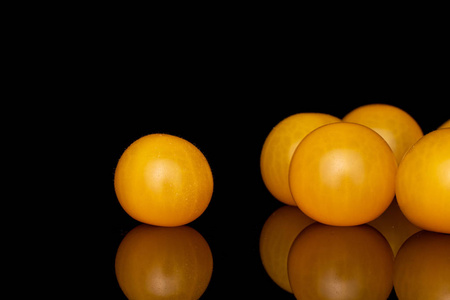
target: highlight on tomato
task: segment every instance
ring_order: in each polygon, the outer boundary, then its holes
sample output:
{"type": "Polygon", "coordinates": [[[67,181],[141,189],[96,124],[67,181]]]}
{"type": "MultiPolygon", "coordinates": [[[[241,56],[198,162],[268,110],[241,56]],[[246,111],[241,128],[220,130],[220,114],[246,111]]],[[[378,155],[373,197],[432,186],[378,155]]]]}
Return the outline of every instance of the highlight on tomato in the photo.
{"type": "Polygon", "coordinates": [[[393,267],[394,263],[393,252],[384,237],[375,229],[367,225],[344,227],[331,226],[318,223],[314,223],[303,230],[295,240],[290,250],[288,258],[288,273],[291,286],[296,299],[387,299],[392,289],[393,283],[393,267]]]}
{"type": "Polygon", "coordinates": [[[396,256],[394,266],[394,285],[395,291],[399,299],[405,300],[414,299],[449,299],[450,295],[450,235],[427,231],[420,231],[409,238],[402,246],[396,256]]]}
{"type": "Polygon", "coordinates": [[[196,146],[181,138],[166,134],[150,134],[139,139],[130,145],[121,156],[115,171],[114,185],[117,197],[124,210],[133,218],[144,223],[161,226],[177,226],[184,225],[198,218],[206,209],[210,202],[213,191],[213,179],[210,167],[204,155],[196,146]]]}
{"type": "Polygon", "coordinates": [[[128,299],[199,299],[209,284],[212,275],[213,265],[213,259],[211,251],[207,242],[197,231],[188,226],[172,227],[158,227],[145,224],[141,224],[129,232],[120,243],[116,254],[115,267],[116,276],[120,287],[128,299]]]}
{"type": "Polygon", "coordinates": [[[450,234],[450,128],[444,128],[433,131],[427,134],[411,147],[404,157],[399,166],[396,181],[396,190],[397,200],[400,208],[407,219],[420,228],[427,230],[450,234]]]}
{"type": "Polygon", "coordinates": [[[264,224],[263,228],[260,235],[260,242],[259,246],[261,259],[263,265],[270,278],[279,286],[286,291],[292,293],[288,277],[287,264],[289,251],[293,242],[299,233],[306,227],[314,222],[313,220],[300,211],[298,207],[290,206],[282,206],[270,215],[264,224]]]}
{"type": "Polygon", "coordinates": [[[299,144],[293,155],[290,167],[289,180],[292,195],[299,208],[311,218],[325,224],[339,226],[350,226],[363,224],[372,221],[383,213],[393,200],[395,193],[395,179],[397,168],[396,159],[390,147],[381,136],[368,127],[354,123],[340,122],[321,126],[306,136],[299,144]]]}
{"type": "Polygon", "coordinates": [[[277,199],[285,204],[297,206],[291,194],[289,186],[289,168],[292,156],[297,146],[305,136],[313,130],[323,125],[341,121],[340,119],[331,115],[322,113],[299,113],[290,116],[284,119],[273,128],[267,137],[263,145],[260,160],[260,164],[261,174],[265,185],[271,194],[277,199]]]}

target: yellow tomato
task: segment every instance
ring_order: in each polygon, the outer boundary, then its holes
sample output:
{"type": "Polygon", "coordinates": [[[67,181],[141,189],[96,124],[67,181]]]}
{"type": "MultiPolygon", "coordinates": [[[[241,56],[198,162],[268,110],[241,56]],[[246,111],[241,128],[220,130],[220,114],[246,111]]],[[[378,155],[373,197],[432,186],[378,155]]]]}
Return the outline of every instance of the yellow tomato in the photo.
{"type": "Polygon", "coordinates": [[[291,248],[288,259],[288,271],[290,283],[296,299],[313,299],[318,300],[325,299],[342,300],[359,299],[387,299],[393,286],[392,278],[394,261],[392,252],[387,242],[379,232],[367,225],[363,225],[351,227],[337,227],[314,223],[302,231],[295,240],[291,248]]]}
{"type": "Polygon", "coordinates": [[[210,167],[206,159],[199,149],[184,139],[166,134],[151,134],[138,139],[127,148],[121,157],[116,168],[114,181],[116,194],[121,205],[129,215],[139,221],[149,224],[163,226],[177,226],[186,224],[198,218],[205,210],[210,202],[213,190],[213,179],[210,167]]]}
{"type": "Polygon", "coordinates": [[[288,292],[292,293],[288,278],[287,263],[289,251],[293,242],[297,236],[303,229],[315,221],[308,217],[295,206],[283,206],[274,212],[266,221],[261,232],[260,239],[260,254],[263,265],[267,273],[276,284],[288,292]]]}
{"type": "Polygon", "coordinates": [[[396,186],[397,200],[400,208],[409,221],[417,226],[427,230],[445,233],[450,233],[450,128],[448,129],[440,129],[427,134],[414,145],[405,155],[399,166],[396,182],[396,186]]]}
{"type": "Polygon", "coordinates": [[[450,119],[448,120],[441,125],[438,129],[449,128],[450,128],[450,119]]]}
{"type": "Polygon", "coordinates": [[[414,119],[406,112],[394,106],[383,104],[371,104],[359,107],[347,114],[342,120],[346,122],[352,122],[364,125],[372,129],[382,136],[392,149],[399,164],[405,152],[418,140],[424,135],[420,127],[414,119]]]}
{"type": "Polygon", "coordinates": [[[372,221],[383,213],[394,198],[395,188],[395,178],[397,167],[395,156],[386,142],[377,133],[365,126],[353,123],[340,122],[322,126],[312,132],[303,139],[294,153],[291,163],[289,180],[292,194],[299,208],[307,215],[315,220],[329,225],[346,226],[357,225],[372,221]]]}
{"type": "Polygon", "coordinates": [[[121,288],[128,299],[199,299],[206,289],[210,281],[213,267],[213,260],[211,251],[207,242],[197,231],[187,226],[171,228],[151,226],[143,224],[138,226],[128,233],[122,241],[117,251],[115,265],[116,277],[121,288]]]}
{"type": "Polygon", "coordinates": [[[288,177],[290,161],[293,154],[300,141],[309,133],[313,130],[323,125],[336,122],[340,122],[340,119],[330,115],[321,113],[300,113],[288,117],[283,120],[274,127],[267,137],[264,143],[261,154],[260,163],[260,167],[263,180],[267,188],[275,198],[286,204],[295,206],[296,204],[290,192],[288,177]]]}
{"type": "Polygon", "coordinates": [[[403,300],[422,299],[440,299],[445,300],[450,299],[450,235],[425,231],[421,231],[410,237],[400,249],[395,259],[394,268],[394,285],[395,291],[399,299],[403,300]]]}
{"type": "Polygon", "coordinates": [[[399,249],[404,242],[411,236],[417,232],[422,230],[407,220],[401,211],[395,198],[391,204],[383,214],[379,217],[372,221],[367,224],[375,228],[386,238],[390,245],[393,251],[394,255],[396,255],[399,249]]]}

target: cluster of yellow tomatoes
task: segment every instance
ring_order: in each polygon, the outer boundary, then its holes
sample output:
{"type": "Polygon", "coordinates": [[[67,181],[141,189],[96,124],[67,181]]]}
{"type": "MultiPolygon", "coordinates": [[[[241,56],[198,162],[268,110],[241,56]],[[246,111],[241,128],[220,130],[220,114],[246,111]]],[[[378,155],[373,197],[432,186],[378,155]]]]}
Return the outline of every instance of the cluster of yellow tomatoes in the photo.
{"type": "Polygon", "coordinates": [[[324,224],[339,226],[350,226],[363,224],[372,221],[385,211],[396,196],[400,208],[409,221],[423,229],[444,233],[450,233],[450,119],[436,130],[424,135],[419,125],[409,114],[397,107],[384,104],[372,104],[359,107],[350,112],[341,120],[334,116],[320,113],[299,113],[286,118],[274,127],[266,139],[262,149],[260,165],[264,183],[273,196],[285,204],[297,206],[309,217],[324,224]]]}
{"type": "MultiPolygon", "coordinates": [[[[299,113],[288,117],[275,126],[267,137],[262,148],[260,165],[263,181],[275,198],[286,204],[296,206],[312,219],[328,225],[343,226],[359,225],[372,221],[384,212],[396,196],[401,210],[410,221],[422,229],[450,234],[450,120],[444,123],[440,128],[425,135],[418,124],[408,113],[394,106],[383,104],[372,104],[359,107],[348,113],[342,120],[332,115],[321,113],[299,113]]],[[[166,134],[150,134],[139,139],[129,146],[119,160],[115,173],[115,191],[121,205],[130,216],[144,223],[161,226],[180,226],[195,220],[204,212],[210,202],[213,190],[213,179],[210,167],[205,157],[198,148],[184,139],[166,134]]]]}
{"type": "MultiPolygon", "coordinates": [[[[382,104],[371,104],[354,109],[342,119],[323,113],[299,113],[288,117],[275,126],[267,137],[262,148],[260,163],[261,174],[266,187],[276,199],[288,205],[275,212],[264,225],[260,241],[261,258],[267,271],[281,287],[295,294],[310,293],[309,287],[317,287],[318,292],[345,293],[346,283],[323,286],[326,282],[339,283],[334,267],[351,256],[357,273],[366,274],[369,267],[372,280],[377,285],[369,294],[386,298],[391,288],[392,280],[392,251],[383,238],[369,225],[353,226],[367,223],[378,229],[377,218],[390,207],[397,214],[401,212],[414,226],[411,233],[421,229],[450,234],[450,119],[436,130],[424,135],[419,125],[408,113],[394,106],[382,104]],[[314,273],[332,269],[325,278],[314,273]],[[289,268],[289,284],[287,269],[288,265],[296,266],[289,268]]],[[[210,166],[201,151],[188,141],[168,134],[150,134],[139,139],[130,145],[121,156],[115,171],[114,185],[117,197],[122,207],[131,217],[146,224],[137,227],[123,239],[116,256],[116,273],[121,288],[128,297],[136,298],[152,295],[169,296],[173,299],[185,299],[186,292],[196,299],[205,291],[212,274],[212,254],[206,241],[195,230],[182,226],[198,218],[208,206],[213,192],[213,179],[210,166]],[[152,266],[145,275],[140,271],[143,264],[152,266]],[[177,267],[167,269],[166,261],[176,262],[177,267]]],[[[416,270],[408,269],[406,262],[414,258],[409,249],[421,248],[424,242],[431,245],[425,251],[431,259],[447,254],[437,253],[435,249],[448,249],[448,239],[441,240],[432,233],[412,240],[397,260],[399,268],[396,289],[411,285],[402,274],[422,273],[422,265],[416,270]]],[[[401,243],[389,241],[395,255],[401,243]]],[[[439,262],[425,264],[439,266],[439,262]]]]}

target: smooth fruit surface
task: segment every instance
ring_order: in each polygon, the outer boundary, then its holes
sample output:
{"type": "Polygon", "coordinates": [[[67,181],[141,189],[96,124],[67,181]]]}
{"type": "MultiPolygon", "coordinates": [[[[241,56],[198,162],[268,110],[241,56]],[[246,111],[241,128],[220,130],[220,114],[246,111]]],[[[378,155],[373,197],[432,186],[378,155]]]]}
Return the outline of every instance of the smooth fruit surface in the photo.
{"type": "Polygon", "coordinates": [[[450,235],[426,231],[421,231],[410,237],[401,247],[395,259],[394,270],[394,283],[395,291],[399,299],[405,300],[420,299],[450,299],[450,235]]]}
{"type": "Polygon", "coordinates": [[[400,208],[407,219],[417,226],[427,230],[445,233],[450,233],[450,129],[440,129],[429,133],[417,142],[405,155],[399,166],[397,177],[396,186],[397,200],[400,208]]]}
{"type": "Polygon", "coordinates": [[[177,226],[186,224],[198,218],[205,210],[210,202],[213,190],[213,179],[210,167],[205,157],[199,149],[189,142],[181,138],[165,134],[151,134],[138,139],[127,148],[121,157],[116,168],[114,183],[117,197],[122,207],[130,216],[139,221],[149,224],[161,226],[177,226]]]}
{"type": "Polygon", "coordinates": [[[292,194],[299,208],[307,215],[315,220],[329,225],[346,226],[359,225],[373,220],[382,214],[390,204],[394,197],[395,191],[395,178],[397,167],[395,156],[386,142],[377,133],[365,126],[353,123],[340,122],[322,126],[312,132],[303,139],[294,153],[291,163],[289,180],[292,194]]]}
{"type": "Polygon", "coordinates": [[[115,268],[116,275],[119,285],[128,299],[199,299],[206,289],[210,281],[213,267],[213,260],[211,251],[207,242],[197,231],[187,226],[169,228],[152,226],[143,224],[138,226],[128,233],[122,241],[116,253],[115,268]]]}
{"type": "Polygon", "coordinates": [[[267,137],[264,143],[261,154],[260,163],[260,167],[263,180],[267,188],[275,198],[286,204],[297,206],[290,192],[288,177],[289,177],[289,167],[293,153],[300,142],[305,136],[313,130],[323,125],[342,121],[336,117],[327,114],[319,113],[299,113],[291,116],[284,119],[273,128],[267,137]]]}
{"type": "Polygon", "coordinates": [[[448,120],[442,124],[439,128],[440,129],[446,128],[450,128],[450,119],[448,120]]]}
{"type": "Polygon", "coordinates": [[[288,259],[288,271],[290,283],[296,299],[340,299],[344,300],[357,299],[387,299],[393,286],[392,280],[394,263],[393,254],[388,243],[378,231],[367,225],[347,227],[340,227],[330,226],[318,223],[314,223],[302,231],[295,240],[291,248],[288,259]]]}
{"type": "Polygon", "coordinates": [[[423,136],[423,132],[418,124],[408,113],[397,107],[385,104],[369,104],[357,108],[346,115],[342,120],[346,122],[352,122],[364,125],[375,131],[382,136],[392,149],[399,164],[405,152],[418,140],[423,136]]]}

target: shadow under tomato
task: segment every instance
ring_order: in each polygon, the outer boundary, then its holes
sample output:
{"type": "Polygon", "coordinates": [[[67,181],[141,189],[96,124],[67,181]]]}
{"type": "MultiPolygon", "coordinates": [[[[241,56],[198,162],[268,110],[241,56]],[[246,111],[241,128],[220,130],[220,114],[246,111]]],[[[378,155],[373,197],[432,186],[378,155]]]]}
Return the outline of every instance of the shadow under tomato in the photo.
{"type": "Polygon", "coordinates": [[[293,242],[299,233],[306,227],[315,221],[308,217],[298,207],[290,206],[283,206],[271,214],[264,224],[263,228],[260,235],[260,252],[261,260],[265,270],[271,279],[280,287],[288,292],[292,293],[288,277],[287,264],[289,251],[293,242]]]}
{"type": "Polygon", "coordinates": [[[295,240],[290,250],[288,258],[288,272],[290,284],[296,299],[387,299],[393,287],[393,268],[394,260],[393,253],[386,239],[375,229],[367,225],[347,227],[336,227],[317,223],[313,223],[302,231],[295,240]]]}
{"type": "Polygon", "coordinates": [[[400,209],[397,202],[396,197],[392,202],[385,212],[376,219],[368,223],[367,224],[375,228],[386,238],[390,245],[395,256],[403,243],[411,236],[415,233],[422,230],[410,222],[404,215],[400,209]]]}
{"type": "Polygon", "coordinates": [[[210,281],[213,267],[213,260],[210,248],[205,239],[195,230],[188,226],[175,227],[171,228],[154,226],[143,224],[136,227],[127,234],[120,244],[116,255],[115,268],[117,280],[124,294],[130,299],[198,299],[205,291],[210,281]]]}
{"type": "Polygon", "coordinates": [[[395,259],[394,270],[394,285],[396,293],[399,299],[450,299],[450,234],[445,234],[426,231],[420,231],[413,235],[401,246],[395,259]]]}

